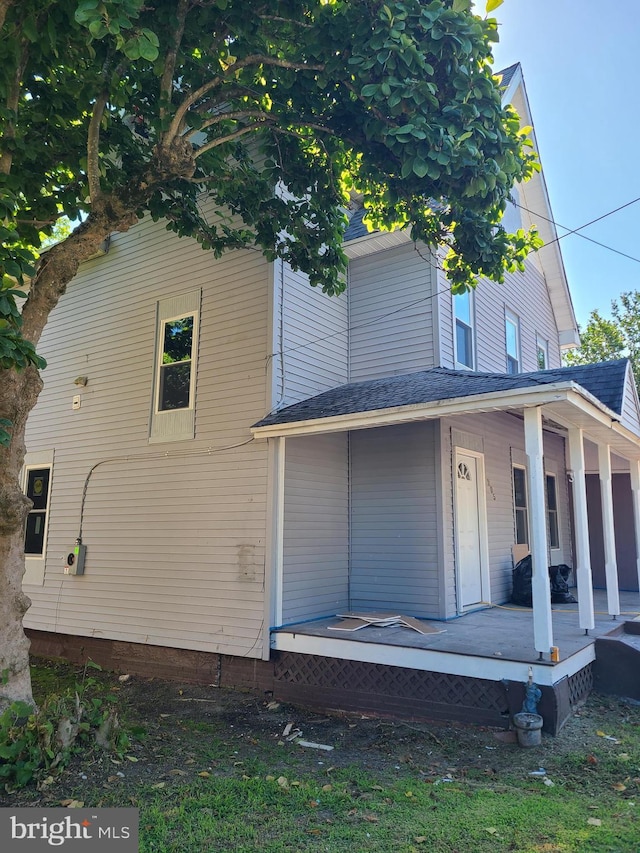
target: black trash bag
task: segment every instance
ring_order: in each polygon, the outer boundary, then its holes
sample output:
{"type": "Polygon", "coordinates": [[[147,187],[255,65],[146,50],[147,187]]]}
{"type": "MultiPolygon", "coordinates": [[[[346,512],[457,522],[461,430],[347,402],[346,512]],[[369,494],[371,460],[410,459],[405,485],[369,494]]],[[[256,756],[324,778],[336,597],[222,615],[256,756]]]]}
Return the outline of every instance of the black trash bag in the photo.
{"type": "Polygon", "coordinates": [[[576,599],[569,591],[568,579],[571,571],[570,567],[564,564],[554,566],[550,566],[549,571],[551,591],[551,603],[577,603],[576,599]]]}
{"type": "Polygon", "coordinates": [[[513,581],[511,602],[518,605],[526,607],[532,607],[532,560],[531,555],[527,555],[517,563],[513,571],[513,581]]]}

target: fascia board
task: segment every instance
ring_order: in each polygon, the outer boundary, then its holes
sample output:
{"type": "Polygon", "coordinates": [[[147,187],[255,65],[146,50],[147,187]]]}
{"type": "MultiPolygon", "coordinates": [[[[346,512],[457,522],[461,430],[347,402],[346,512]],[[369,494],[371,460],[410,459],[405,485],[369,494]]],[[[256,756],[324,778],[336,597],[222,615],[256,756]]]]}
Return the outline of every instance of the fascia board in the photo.
{"type": "Polygon", "coordinates": [[[375,231],[353,240],[343,243],[342,248],[347,257],[352,260],[412,242],[409,229],[397,230],[399,231],[387,232],[375,231]]]}
{"type": "Polygon", "coordinates": [[[562,382],[533,388],[501,391],[491,394],[481,394],[460,398],[456,398],[369,411],[252,428],[255,438],[266,438],[284,435],[291,436],[344,431],[397,424],[419,420],[433,419],[458,414],[469,414],[556,403],[567,399],[569,393],[580,387],[571,382],[562,382]]]}

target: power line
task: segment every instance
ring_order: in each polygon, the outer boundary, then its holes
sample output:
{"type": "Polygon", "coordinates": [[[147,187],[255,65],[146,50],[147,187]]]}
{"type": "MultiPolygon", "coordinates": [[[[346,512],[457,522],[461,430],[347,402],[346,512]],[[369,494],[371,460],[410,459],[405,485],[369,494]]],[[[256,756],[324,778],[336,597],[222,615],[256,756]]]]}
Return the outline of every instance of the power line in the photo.
{"type": "MultiPolygon", "coordinates": [[[[571,229],[559,223],[553,219],[532,211],[520,203],[516,203],[516,206],[532,215],[568,232],[557,239],[562,239],[567,236],[575,235],[602,248],[606,249],[612,252],[635,262],[640,263],[640,258],[635,257],[613,247],[592,238],[584,234],[580,233],[580,229],[571,229]]],[[[552,245],[550,243],[544,245],[552,245]]],[[[583,228],[588,226],[581,226],[583,228]]]]}
{"type": "MultiPolygon", "coordinates": [[[[383,321],[396,314],[426,302],[441,294],[451,291],[449,286],[384,314],[362,323],[347,327],[326,336],[322,336],[287,349],[272,353],[268,358],[280,357],[348,333],[354,330],[366,327],[383,321]]],[[[640,264],[640,259],[633,257],[580,233],[584,228],[603,220],[622,210],[635,204],[640,201],[640,196],[574,229],[570,229],[543,215],[536,213],[517,202],[517,206],[531,214],[552,224],[557,227],[564,229],[568,232],[543,245],[549,246],[563,238],[574,234],[586,240],[627,258],[640,264]]],[[[424,257],[419,251],[415,243],[414,248],[425,262],[429,264],[429,259],[424,257]]]]}

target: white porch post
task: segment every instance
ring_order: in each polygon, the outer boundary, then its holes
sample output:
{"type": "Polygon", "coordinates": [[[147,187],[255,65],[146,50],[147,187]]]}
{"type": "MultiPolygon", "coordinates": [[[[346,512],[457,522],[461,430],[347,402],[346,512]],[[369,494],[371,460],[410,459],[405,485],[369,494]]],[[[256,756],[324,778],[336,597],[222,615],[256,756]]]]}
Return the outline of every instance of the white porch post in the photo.
{"type": "Polygon", "coordinates": [[[582,428],[570,427],[568,431],[570,467],[573,471],[574,480],[573,485],[576,559],[576,575],[578,590],[579,614],[579,626],[587,631],[594,628],[594,613],[592,580],[589,543],[586,489],[583,436],[582,428]]]}
{"type": "Polygon", "coordinates": [[[639,588],[640,590],[640,460],[633,458],[630,462],[630,474],[632,494],[633,511],[635,535],[636,549],[637,558],[636,562],[639,588]]]}
{"type": "MultiPolygon", "coordinates": [[[[273,626],[278,627],[282,625],[283,609],[283,564],[285,473],[285,437],[269,438],[269,497],[268,502],[266,556],[267,564],[265,583],[265,625],[267,637],[269,635],[269,628],[273,626]]],[[[269,641],[266,645],[267,660],[269,649],[269,641]]]]}
{"type": "Polygon", "coordinates": [[[542,413],[540,407],[524,409],[525,448],[528,459],[528,480],[531,508],[530,512],[532,571],[532,594],[535,650],[548,656],[553,645],[552,618],[547,553],[547,544],[543,450],[542,413]]]}
{"type": "Polygon", "coordinates": [[[618,616],[620,612],[619,591],[616,552],[613,508],[612,477],[610,449],[609,445],[598,444],[599,474],[601,493],[604,550],[605,554],[605,570],[608,612],[612,616],[618,616]]]}

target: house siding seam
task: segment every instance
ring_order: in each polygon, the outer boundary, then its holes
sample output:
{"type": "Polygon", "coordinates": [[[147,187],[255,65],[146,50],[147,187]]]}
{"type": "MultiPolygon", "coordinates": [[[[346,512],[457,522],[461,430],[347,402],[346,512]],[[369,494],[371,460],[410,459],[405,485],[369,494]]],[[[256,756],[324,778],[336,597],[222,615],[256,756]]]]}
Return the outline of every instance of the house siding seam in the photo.
{"type": "Polygon", "coordinates": [[[335,614],[348,608],[349,587],[348,568],[348,497],[347,434],[288,439],[286,446],[283,598],[283,623],[288,624],[335,614]]]}
{"type": "Polygon", "coordinates": [[[347,297],[345,293],[338,296],[328,296],[319,289],[311,287],[307,275],[300,271],[293,271],[288,264],[283,264],[281,285],[283,302],[280,310],[282,327],[281,342],[276,339],[273,354],[280,376],[285,372],[276,408],[281,408],[347,382],[348,378],[348,312],[347,297]]]}
{"type": "MultiPolygon", "coordinates": [[[[504,285],[482,279],[478,283],[474,297],[475,317],[475,369],[481,372],[506,372],[506,362],[504,317],[506,308],[518,316],[520,323],[521,372],[537,371],[537,335],[548,341],[549,355],[549,368],[561,367],[561,354],[558,341],[558,333],[551,303],[544,278],[531,260],[526,260],[524,273],[511,273],[506,275],[504,285]]],[[[438,275],[441,352],[441,366],[455,368],[453,340],[454,335],[452,301],[444,274],[441,270],[438,275]]]]}
{"type": "Polygon", "coordinates": [[[163,224],[144,220],[125,234],[114,235],[108,255],[83,265],[48,323],[39,348],[50,364],[44,375],[45,387],[27,426],[28,449],[55,448],[56,470],[51,497],[49,537],[44,587],[25,586],[33,603],[24,624],[35,629],[163,646],[257,657],[262,654],[264,561],[267,482],[266,441],[223,450],[250,440],[249,425],[267,411],[265,360],[271,335],[267,327],[269,274],[266,260],[256,252],[230,252],[217,260],[194,242],[167,233],[163,224]],[[148,445],[148,433],[153,387],[157,302],[176,293],[202,289],[194,440],[148,445]],[[99,462],[88,483],[82,527],[88,555],[84,577],[64,576],[63,559],[79,532],[81,495],[89,470],[99,462]],[[70,411],[76,375],[88,375],[79,411],[70,411]]]}
{"type": "Polygon", "coordinates": [[[355,432],[351,434],[352,524],[351,567],[351,593],[352,607],[359,610],[396,608],[409,615],[431,617],[439,616],[439,563],[435,477],[435,424],[431,422],[355,432]]]}
{"type": "Polygon", "coordinates": [[[350,261],[349,290],[350,314],[350,382],[428,369],[434,366],[432,286],[432,266],[427,248],[418,252],[411,244],[350,261]]]}

